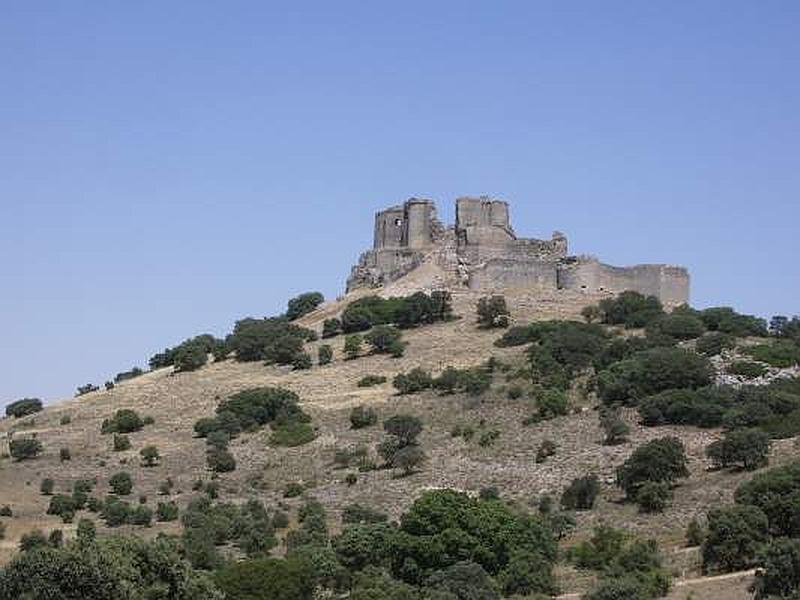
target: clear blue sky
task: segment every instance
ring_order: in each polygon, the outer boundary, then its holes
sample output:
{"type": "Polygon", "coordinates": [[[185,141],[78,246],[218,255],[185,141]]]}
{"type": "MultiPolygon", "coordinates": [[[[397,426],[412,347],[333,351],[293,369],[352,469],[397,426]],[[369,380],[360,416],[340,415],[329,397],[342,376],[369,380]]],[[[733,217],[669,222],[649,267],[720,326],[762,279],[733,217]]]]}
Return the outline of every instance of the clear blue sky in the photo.
{"type": "Polygon", "coordinates": [[[448,221],[458,195],[487,194],[509,200],[517,232],[538,237],[563,229],[576,253],[593,253],[614,264],[669,262],[687,265],[693,274],[693,305],[729,304],[760,315],[800,313],[800,2],[787,1],[522,2],[193,2],[3,1],[0,38],[0,404],[28,394],[49,399],[69,396],[78,384],[102,381],[195,333],[225,334],[237,318],[277,313],[292,294],[316,288],[331,296],[341,291],[349,267],[371,242],[373,211],[414,195],[436,199],[448,221]]]}

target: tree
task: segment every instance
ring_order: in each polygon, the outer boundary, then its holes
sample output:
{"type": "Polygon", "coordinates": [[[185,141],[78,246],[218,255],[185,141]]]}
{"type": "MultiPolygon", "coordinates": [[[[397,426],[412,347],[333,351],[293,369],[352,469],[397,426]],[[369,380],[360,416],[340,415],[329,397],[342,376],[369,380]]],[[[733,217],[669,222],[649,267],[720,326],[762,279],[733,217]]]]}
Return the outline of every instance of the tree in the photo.
{"type": "Polygon", "coordinates": [[[746,569],[754,564],[763,545],[767,541],[769,523],[765,513],[755,506],[734,505],[726,508],[713,510],[709,513],[706,539],[702,547],[703,567],[706,572],[713,570],[728,572],[746,569]]]}
{"type": "Polygon", "coordinates": [[[429,373],[420,367],[418,367],[406,373],[399,373],[393,380],[393,384],[400,394],[403,395],[416,393],[424,390],[430,388],[433,383],[433,379],[429,373]]]}
{"type": "Polygon", "coordinates": [[[48,496],[52,494],[54,487],[54,482],[51,478],[46,478],[41,481],[40,487],[40,491],[42,495],[48,496]]]}
{"type": "Polygon", "coordinates": [[[5,411],[6,416],[10,416],[15,418],[19,418],[42,411],[43,410],[42,401],[37,398],[25,398],[11,403],[6,406],[5,411]]]}
{"type": "Polygon", "coordinates": [[[210,469],[215,472],[220,473],[230,472],[236,470],[236,462],[234,457],[227,449],[211,448],[207,453],[207,462],[210,469]]]}
{"type": "Polygon", "coordinates": [[[654,321],[650,325],[650,333],[655,332],[680,340],[686,340],[698,338],[705,332],[706,328],[702,320],[694,315],[688,314],[684,314],[677,312],[662,316],[654,321]]]}
{"type": "Polygon", "coordinates": [[[495,295],[490,297],[484,297],[480,299],[477,306],[478,324],[484,328],[494,328],[507,327],[509,323],[510,312],[506,303],[505,297],[501,295],[495,295]]]}
{"type": "Polygon", "coordinates": [[[565,509],[572,510],[591,510],[594,506],[596,498],[599,492],[599,481],[595,474],[574,479],[571,483],[564,491],[561,498],[561,504],[565,509]]]}
{"type": "Polygon", "coordinates": [[[753,587],[755,592],[755,600],[768,600],[772,598],[797,598],[797,593],[800,588],[800,540],[780,538],[772,541],[765,548],[760,558],[762,566],[756,573],[756,581],[753,587]]]}
{"type": "Polygon", "coordinates": [[[133,482],[130,474],[126,472],[119,472],[110,477],[109,484],[113,493],[117,495],[129,495],[133,488],[133,482]]]}
{"type": "Polygon", "coordinates": [[[552,440],[546,439],[539,444],[535,458],[535,463],[541,463],[551,456],[555,455],[557,448],[556,444],[552,440]]]}
{"type": "Polygon", "coordinates": [[[80,545],[88,545],[95,541],[96,537],[96,527],[93,521],[86,519],[80,519],[77,526],[77,540],[80,545]]]}
{"type": "Polygon", "coordinates": [[[730,466],[737,465],[746,470],[753,470],[768,465],[771,441],[767,433],[759,429],[752,428],[750,429],[739,429],[727,432],[722,439],[714,442],[707,447],[706,454],[718,468],[726,468],[730,466]]]}
{"type": "Polygon", "coordinates": [[[401,331],[392,326],[386,325],[379,325],[372,329],[365,337],[367,343],[371,345],[374,353],[380,354],[385,353],[390,353],[394,355],[402,355],[403,349],[402,335],[401,331]]]}
{"type": "Polygon", "coordinates": [[[682,442],[678,438],[666,437],[651,441],[638,447],[631,455],[616,471],[617,483],[625,492],[629,499],[636,500],[640,487],[646,482],[664,482],[670,484],[679,478],[687,477],[689,473],[686,464],[687,460],[682,442]]]}
{"type": "Polygon", "coordinates": [[[196,370],[205,365],[208,359],[208,350],[204,347],[198,344],[184,344],[176,349],[173,359],[173,363],[176,372],[188,372],[196,370]]]}
{"type": "Polygon", "coordinates": [[[461,561],[445,569],[435,572],[423,582],[425,587],[447,593],[458,600],[500,600],[500,595],[497,585],[484,569],[478,564],[468,561],[461,561]]]}
{"type": "Polygon", "coordinates": [[[312,359],[311,355],[306,352],[303,351],[296,353],[292,362],[292,365],[295,370],[308,370],[313,366],[312,359]]]}
{"type": "Polygon", "coordinates": [[[383,427],[386,433],[395,436],[401,442],[401,446],[406,446],[416,444],[416,438],[422,432],[423,426],[422,421],[417,417],[409,415],[396,415],[384,421],[383,427]]]}
{"type": "Polygon", "coordinates": [[[324,296],[319,292],[307,292],[288,300],[286,316],[289,321],[293,321],[301,317],[314,311],[318,306],[324,302],[324,296]]]}
{"type": "Polygon", "coordinates": [[[137,412],[131,409],[122,409],[115,412],[111,419],[103,421],[101,432],[105,434],[110,433],[118,433],[122,434],[131,433],[141,430],[144,426],[144,422],[137,412]]]}
{"type": "Polygon", "coordinates": [[[318,363],[320,366],[325,365],[331,363],[333,356],[333,350],[331,346],[327,344],[324,344],[319,347],[318,352],[318,363]]]}
{"type": "Polygon", "coordinates": [[[615,298],[601,300],[598,306],[603,316],[602,321],[607,324],[622,325],[629,328],[642,327],[663,315],[663,309],[659,300],[653,296],[646,296],[634,291],[624,291],[615,298]]]}
{"type": "Polygon", "coordinates": [[[40,441],[35,438],[23,438],[19,439],[12,439],[9,444],[9,449],[11,457],[18,461],[20,461],[37,458],[43,450],[43,447],[40,441]]]}
{"type": "Polygon", "coordinates": [[[394,453],[391,458],[390,463],[392,467],[402,470],[404,475],[408,476],[428,458],[420,447],[415,445],[409,445],[401,448],[394,453]]]}
{"type": "Polygon", "coordinates": [[[694,547],[701,546],[705,538],[705,529],[696,518],[693,518],[687,527],[686,536],[687,547],[694,547]]]}
{"type": "Polygon", "coordinates": [[[225,595],[226,600],[310,600],[314,590],[314,581],[309,575],[309,565],[297,559],[278,560],[271,558],[230,562],[214,574],[215,583],[225,595]]]}
{"type": "Polygon", "coordinates": [[[340,320],[335,318],[326,319],[323,323],[323,327],[322,338],[325,339],[329,338],[334,337],[340,334],[342,329],[342,324],[340,320]]]}
{"type": "Polygon", "coordinates": [[[359,429],[373,425],[377,423],[377,415],[374,409],[362,406],[357,406],[352,409],[350,415],[351,429],[359,429]]]}
{"type": "Polygon", "coordinates": [[[115,433],[113,437],[113,450],[116,452],[129,450],[131,447],[131,443],[129,438],[127,435],[117,434],[115,433]]]}
{"type": "Polygon", "coordinates": [[[65,462],[71,460],[71,453],[69,448],[61,448],[59,452],[60,463],[61,462],[65,462]]]}
{"type": "Polygon", "coordinates": [[[140,451],[140,455],[142,459],[143,466],[148,467],[152,467],[157,466],[160,460],[160,455],[156,446],[150,445],[145,447],[140,451]]]}
{"type": "Polygon", "coordinates": [[[668,505],[672,497],[672,491],[668,482],[645,481],[639,488],[636,497],[636,501],[639,506],[641,512],[648,513],[658,513],[663,512],[668,505]]]}
{"type": "Polygon", "coordinates": [[[356,334],[346,336],[345,340],[344,351],[347,360],[352,360],[358,357],[360,353],[363,340],[363,336],[356,334]]]}

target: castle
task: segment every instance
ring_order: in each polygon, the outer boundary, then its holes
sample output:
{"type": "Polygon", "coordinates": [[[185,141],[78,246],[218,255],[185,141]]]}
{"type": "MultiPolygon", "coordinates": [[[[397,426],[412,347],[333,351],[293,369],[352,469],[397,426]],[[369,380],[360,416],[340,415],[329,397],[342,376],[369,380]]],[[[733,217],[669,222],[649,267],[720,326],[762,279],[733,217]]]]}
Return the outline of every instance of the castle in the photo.
{"type": "Polygon", "coordinates": [[[550,240],[518,238],[511,225],[508,203],[486,197],[464,197],[456,200],[456,224],[447,228],[437,219],[435,203],[430,200],[413,198],[397,206],[376,213],[373,248],[361,255],[347,282],[347,291],[365,287],[377,287],[393,282],[427,263],[432,263],[441,270],[446,285],[481,291],[491,291],[509,288],[535,288],[577,290],[614,293],[631,290],[658,297],[665,305],[674,306],[689,302],[689,273],[684,267],[656,264],[644,264],[627,267],[616,267],[602,263],[593,256],[569,256],[567,237],[555,231],[550,240]]]}

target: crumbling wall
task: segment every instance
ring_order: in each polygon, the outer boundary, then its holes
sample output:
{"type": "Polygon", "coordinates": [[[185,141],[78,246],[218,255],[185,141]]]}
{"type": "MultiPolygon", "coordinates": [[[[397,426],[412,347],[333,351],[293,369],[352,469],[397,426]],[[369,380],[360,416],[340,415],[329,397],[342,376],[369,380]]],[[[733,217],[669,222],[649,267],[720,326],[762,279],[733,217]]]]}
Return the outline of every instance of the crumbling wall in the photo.
{"type": "Polygon", "coordinates": [[[531,260],[524,261],[500,258],[492,258],[469,272],[468,281],[469,288],[475,290],[500,290],[506,288],[544,288],[553,290],[557,289],[557,265],[554,261],[531,260]]]}
{"type": "Polygon", "coordinates": [[[564,261],[558,267],[558,287],[562,289],[583,290],[591,292],[606,291],[617,293],[628,290],[636,291],[643,294],[657,296],[665,305],[674,306],[689,302],[689,275],[686,268],[659,264],[645,264],[626,267],[617,267],[605,264],[590,256],[564,261]]]}

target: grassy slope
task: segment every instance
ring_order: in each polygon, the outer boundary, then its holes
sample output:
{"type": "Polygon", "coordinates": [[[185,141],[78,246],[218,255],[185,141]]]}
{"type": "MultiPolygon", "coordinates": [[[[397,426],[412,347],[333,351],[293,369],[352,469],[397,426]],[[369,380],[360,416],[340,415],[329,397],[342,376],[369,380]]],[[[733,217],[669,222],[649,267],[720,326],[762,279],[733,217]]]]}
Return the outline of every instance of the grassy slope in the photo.
{"type": "MultiPolygon", "coordinates": [[[[173,375],[167,368],[118,385],[114,390],[98,392],[54,405],[34,417],[33,429],[46,447],[42,458],[20,463],[0,460],[0,505],[11,504],[16,516],[9,520],[6,540],[0,543],[0,562],[9,559],[21,534],[35,527],[74,529],[44,514],[49,500],[38,493],[41,478],[52,477],[57,491],[67,490],[75,479],[98,478],[97,496],[105,496],[109,476],[122,469],[132,473],[135,483],[133,502],[143,493],[155,507],[158,485],[169,476],[175,483],[173,498],[183,506],[191,496],[192,481],[207,477],[204,441],[192,437],[192,424],[201,417],[212,415],[218,400],[236,391],[260,385],[281,385],[297,392],[319,431],[316,441],[296,449],[272,448],[267,443],[268,431],[240,437],[230,445],[240,467],[221,477],[223,500],[236,500],[256,495],[270,505],[296,506],[301,500],[284,500],[281,493],[288,482],[304,482],[329,509],[332,529],[336,529],[340,509],[353,502],[371,505],[398,516],[422,489],[440,486],[476,491],[485,486],[496,485],[504,495],[525,503],[544,493],[557,494],[574,477],[593,471],[605,481],[598,509],[578,516],[579,528],[574,539],[590,535],[592,527],[601,521],[655,536],[661,541],[678,576],[696,577],[697,552],[683,549],[683,532],[690,518],[731,499],[732,491],[744,475],[708,471],[702,450],[719,432],[689,428],[641,428],[630,413],[632,443],[615,447],[603,447],[595,411],[587,405],[575,414],[525,428],[520,421],[530,410],[530,399],[508,400],[503,392],[505,378],[498,374],[493,391],[478,404],[461,396],[440,397],[432,393],[406,397],[396,397],[390,383],[362,390],[355,383],[366,374],[394,375],[420,365],[435,372],[449,365],[472,366],[494,355],[507,362],[521,361],[523,349],[498,350],[491,344],[501,333],[477,330],[473,320],[476,297],[465,292],[455,296],[456,313],[465,316],[459,321],[407,331],[408,350],[401,360],[370,355],[351,362],[342,360],[343,337],[323,341],[335,347],[334,363],[303,372],[231,361],[208,365],[197,372],[173,375]],[[372,451],[382,436],[380,426],[354,431],[349,428],[349,410],[360,403],[375,407],[381,420],[399,412],[419,415],[427,426],[420,440],[430,459],[422,471],[408,478],[395,478],[387,470],[360,474],[356,486],[344,484],[345,471],[332,468],[334,449],[365,444],[372,451]],[[620,493],[611,485],[613,471],[639,443],[666,435],[678,435],[686,444],[692,476],[677,492],[675,503],[663,516],[639,516],[634,507],[620,503],[620,493]],[[122,407],[155,417],[155,424],[131,436],[131,451],[112,453],[110,436],[100,436],[100,422],[122,407]],[[147,469],[139,466],[138,451],[149,443],[157,446],[163,457],[160,467],[147,469]],[[539,466],[533,461],[539,443],[548,437],[558,443],[558,454],[539,466]],[[481,425],[502,432],[492,447],[478,445],[481,425]],[[455,425],[471,425],[479,432],[471,442],[449,435],[455,425]],[[72,461],[60,464],[57,454],[62,446],[71,448],[72,461]],[[61,427],[60,417],[69,414],[72,423],[61,427]]],[[[576,318],[588,297],[560,293],[535,297],[507,294],[516,321],[550,318],[576,318]]],[[[685,598],[690,591],[703,598],[746,598],[745,585],[737,577],[718,581],[701,581],[676,587],[673,598],[685,598]]],[[[323,319],[334,315],[343,303],[333,303],[302,319],[302,325],[320,328],[323,319]]],[[[587,578],[565,567],[562,571],[563,589],[573,592],[583,589],[587,578]]],[[[772,464],[786,461],[792,452],[792,441],[777,443],[772,464]]],[[[156,524],[152,529],[136,531],[145,535],[177,530],[175,524],[156,524]]],[[[22,423],[0,420],[0,436],[22,423]]]]}

